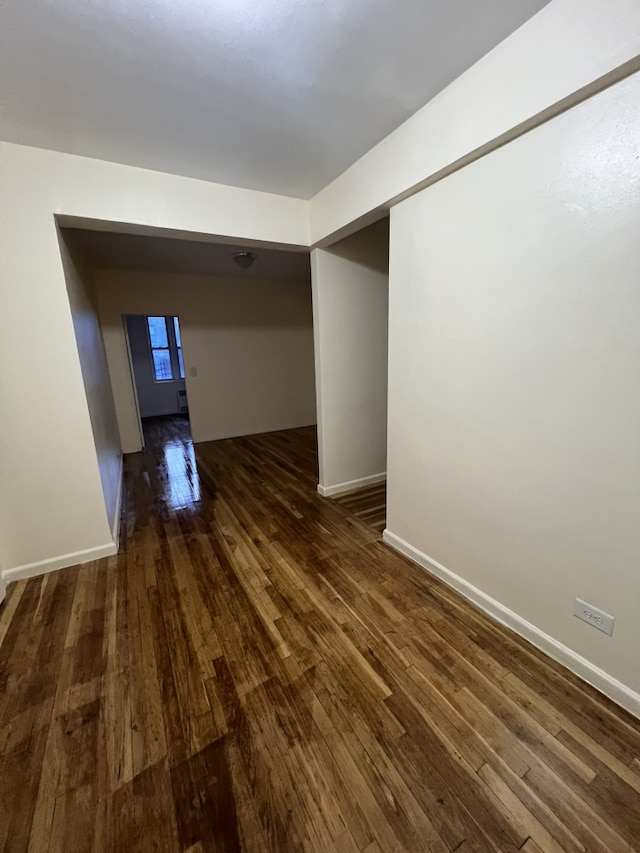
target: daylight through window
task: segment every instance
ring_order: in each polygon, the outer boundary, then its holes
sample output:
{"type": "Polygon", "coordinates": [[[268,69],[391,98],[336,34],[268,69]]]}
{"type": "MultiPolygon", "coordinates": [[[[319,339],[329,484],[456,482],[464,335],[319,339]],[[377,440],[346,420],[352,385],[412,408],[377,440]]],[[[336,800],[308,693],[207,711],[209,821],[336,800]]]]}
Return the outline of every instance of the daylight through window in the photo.
{"type": "Polygon", "coordinates": [[[177,316],[148,316],[147,321],[155,381],[171,381],[178,378],[183,379],[185,375],[179,321],[177,316]]]}

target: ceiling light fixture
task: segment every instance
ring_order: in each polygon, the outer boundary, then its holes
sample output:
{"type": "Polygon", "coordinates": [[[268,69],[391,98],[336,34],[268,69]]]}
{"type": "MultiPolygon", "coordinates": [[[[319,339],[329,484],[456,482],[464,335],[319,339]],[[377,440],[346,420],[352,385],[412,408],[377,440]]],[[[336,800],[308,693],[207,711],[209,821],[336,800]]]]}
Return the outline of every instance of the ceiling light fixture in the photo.
{"type": "Polygon", "coordinates": [[[232,257],[235,261],[242,269],[247,270],[252,266],[255,261],[257,257],[256,253],[245,251],[234,253],[232,257]]]}

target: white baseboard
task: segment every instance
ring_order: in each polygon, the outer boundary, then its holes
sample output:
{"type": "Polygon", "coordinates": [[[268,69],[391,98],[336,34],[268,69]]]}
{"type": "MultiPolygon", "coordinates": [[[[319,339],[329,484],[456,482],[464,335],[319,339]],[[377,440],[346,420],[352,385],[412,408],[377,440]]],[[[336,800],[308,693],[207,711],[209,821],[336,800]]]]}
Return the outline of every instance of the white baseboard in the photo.
{"type": "Polygon", "coordinates": [[[113,541],[103,545],[16,567],[3,570],[0,574],[0,603],[5,595],[6,587],[9,583],[34,577],[53,571],[115,555],[119,550],[120,519],[123,495],[123,457],[121,453],[120,459],[119,482],[114,519],[112,530],[113,541]]]}
{"type": "Polygon", "coordinates": [[[385,481],[387,476],[385,472],[329,486],[325,486],[320,483],[317,487],[317,491],[324,497],[328,497],[385,481]]]}
{"type": "Polygon", "coordinates": [[[114,541],[107,544],[41,561],[36,562],[13,568],[3,570],[1,577],[5,584],[26,579],[60,569],[111,556],[117,553],[117,547],[114,541]]]}
{"type": "Polygon", "coordinates": [[[472,602],[496,621],[510,629],[611,699],[634,716],[640,718],[640,694],[635,691],[523,618],[426,555],[387,529],[384,530],[383,537],[384,542],[457,591],[465,598],[472,602]]]}
{"type": "Polygon", "coordinates": [[[120,457],[118,488],[114,518],[112,529],[112,535],[116,550],[116,553],[119,549],[119,545],[121,513],[123,494],[123,472],[124,462],[123,455],[121,452],[120,457]]]}

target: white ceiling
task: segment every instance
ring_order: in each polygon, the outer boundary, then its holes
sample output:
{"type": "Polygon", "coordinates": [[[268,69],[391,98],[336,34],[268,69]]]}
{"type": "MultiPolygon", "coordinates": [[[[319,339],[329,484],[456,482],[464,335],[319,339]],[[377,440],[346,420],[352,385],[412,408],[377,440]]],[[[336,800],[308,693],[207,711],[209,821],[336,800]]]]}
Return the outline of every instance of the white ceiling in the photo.
{"type": "Polygon", "coordinates": [[[549,0],[4,0],[0,3],[2,123],[0,137],[10,141],[303,198],[311,197],[542,7],[549,0]]]}
{"type": "Polygon", "coordinates": [[[81,252],[85,263],[96,269],[106,268],[161,273],[180,273],[249,279],[260,278],[286,280],[310,281],[310,261],[309,252],[299,252],[169,238],[65,228],[64,233],[72,246],[81,252]],[[249,270],[242,270],[233,259],[233,254],[244,250],[251,250],[258,256],[249,270]]]}

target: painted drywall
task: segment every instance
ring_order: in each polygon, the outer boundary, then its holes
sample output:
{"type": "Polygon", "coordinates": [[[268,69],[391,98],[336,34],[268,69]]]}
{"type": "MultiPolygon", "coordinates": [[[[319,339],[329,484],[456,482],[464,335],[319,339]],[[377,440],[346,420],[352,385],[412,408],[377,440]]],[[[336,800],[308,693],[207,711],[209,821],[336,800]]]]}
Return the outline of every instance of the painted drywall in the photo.
{"type": "Polygon", "coordinates": [[[387,346],[389,221],[385,219],[335,244],[329,249],[316,249],[312,254],[312,275],[320,476],[319,489],[325,495],[383,478],[386,468],[387,346]]]}
{"type": "Polygon", "coordinates": [[[196,442],[315,424],[316,420],[312,310],[310,281],[270,281],[266,280],[100,270],[95,275],[97,297],[124,452],[139,450],[140,443],[124,337],[123,314],[177,315],[180,319],[192,436],[196,442]]]}
{"type": "Polygon", "coordinates": [[[83,263],[80,251],[60,232],[60,249],[85,393],[92,430],[108,525],[114,541],[117,541],[122,480],[122,456],[115,410],[109,374],[93,291],[90,272],[83,263]]]}
{"type": "Polygon", "coordinates": [[[175,414],[179,412],[181,403],[177,392],[185,390],[185,381],[178,378],[172,380],[156,381],[149,340],[146,315],[130,315],[125,318],[129,342],[129,347],[138,400],[139,413],[142,418],[175,414]]]}
{"type": "Polygon", "coordinates": [[[3,169],[2,214],[0,226],[0,255],[2,290],[0,317],[1,380],[0,395],[4,409],[0,439],[0,510],[2,529],[0,561],[4,578],[8,580],[75,563],[113,551],[113,542],[108,523],[94,441],[54,218],[30,208],[28,193],[21,193],[12,171],[3,169]]]}
{"type": "Polygon", "coordinates": [[[360,0],[328,3],[311,0],[216,0],[94,2],[89,15],[86,0],[2,2],[0,28],[7,36],[2,45],[2,121],[4,133],[12,140],[178,174],[308,198],[540,8],[549,0],[467,0],[395,3],[360,0]]]}
{"type": "Polygon", "coordinates": [[[554,0],[539,12],[315,196],[311,201],[311,244],[318,244],[375,211],[443,172],[470,153],[489,145],[535,117],[538,124],[545,111],[577,92],[588,91],[592,83],[627,62],[636,60],[636,67],[640,66],[640,4],[635,0],[554,0]]]}
{"type": "MultiPolygon", "coordinates": [[[[637,148],[640,123],[640,75],[635,75],[397,206],[392,212],[390,253],[388,531],[450,572],[630,689],[640,690],[638,601],[640,593],[640,165],[637,148]],[[617,617],[613,638],[599,632],[571,615],[576,595],[617,617]]],[[[640,696],[632,707],[640,714],[640,696]]]]}
{"type": "Polygon", "coordinates": [[[13,577],[77,563],[104,553],[106,531],[110,541],[98,464],[56,231],[55,215],[108,222],[113,231],[122,222],[141,230],[161,229],[163,233],[187,232],[192,236],[223,235],[226,243],[235,240],[291,246],[308,244],[308,204],[295,200],[2,142],[0,149],[0,282],[0,397],[4,409],[0,442],[0,519],[0,565],[13,577]]]}

